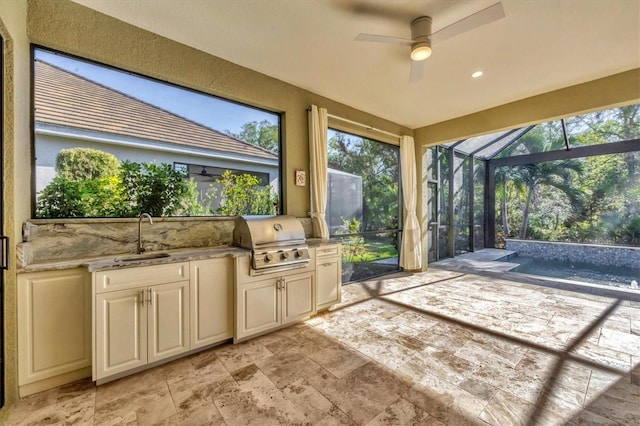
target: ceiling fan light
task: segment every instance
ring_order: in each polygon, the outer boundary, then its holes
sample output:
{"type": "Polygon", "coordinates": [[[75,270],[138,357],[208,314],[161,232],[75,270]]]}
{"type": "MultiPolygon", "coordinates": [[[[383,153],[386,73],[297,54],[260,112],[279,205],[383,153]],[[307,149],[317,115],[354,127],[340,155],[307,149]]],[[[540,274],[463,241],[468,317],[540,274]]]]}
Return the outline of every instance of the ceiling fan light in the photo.
{"type": "Polygon", "coordinates": [[[410,56],[413,61],[423,61],[427,59],[431,55],[432,51],[430,43],[426,42],[419,42],[412,45],[411,52],[410,56]]]}

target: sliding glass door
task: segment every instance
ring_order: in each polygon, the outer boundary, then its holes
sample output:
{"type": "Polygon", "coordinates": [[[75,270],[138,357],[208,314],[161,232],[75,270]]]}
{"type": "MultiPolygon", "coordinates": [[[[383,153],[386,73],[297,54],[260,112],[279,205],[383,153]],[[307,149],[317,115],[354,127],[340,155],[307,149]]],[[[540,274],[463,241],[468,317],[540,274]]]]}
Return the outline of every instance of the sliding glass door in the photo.
{"type": "Polygon", "coordinates": [[[399,147],[336,130],[329,129],[328,158],[328,189],[326,215],[331,237],[340,240],[343,245],[343,282],[358,281],[385,274],[399,270],[399,255],[401,210],[400,185],[399,147]]]}

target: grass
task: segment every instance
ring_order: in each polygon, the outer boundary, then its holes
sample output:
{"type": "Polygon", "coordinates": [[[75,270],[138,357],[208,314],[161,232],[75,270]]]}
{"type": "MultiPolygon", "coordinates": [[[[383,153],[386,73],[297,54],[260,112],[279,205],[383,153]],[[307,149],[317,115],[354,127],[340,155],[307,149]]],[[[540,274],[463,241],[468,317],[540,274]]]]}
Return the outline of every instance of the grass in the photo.
{"type": "Polygon", "coordinates": [[[392,258],[398,256],[398,253],[395,247],[391,244],[379,241],[361,241],[355,240],[358,247],[354,249],[355,253],[350,254],[349,244],[353,242],[348,238],[343,239],[343,259],[352,262],[370,262],[382,259],[392,258]]]}

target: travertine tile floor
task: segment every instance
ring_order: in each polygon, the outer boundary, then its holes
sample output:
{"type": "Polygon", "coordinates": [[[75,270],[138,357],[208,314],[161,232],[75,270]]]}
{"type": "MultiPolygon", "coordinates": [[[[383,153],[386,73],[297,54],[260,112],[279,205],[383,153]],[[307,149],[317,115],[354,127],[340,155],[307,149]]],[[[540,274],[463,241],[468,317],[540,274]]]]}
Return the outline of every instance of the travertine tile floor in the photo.
{"type": "Polygon", "coordinates": [[[12,408],[8,424],[187,425],[357,424],[361,425],[416,424],[423,425],[510,424],[640,424],[640,307],[639,303],[442,270],[428,272],[345,286],[342,306],[302,323],[238,345],[227,344],[97,388],[87,380],[22,399],[12,408]]]}

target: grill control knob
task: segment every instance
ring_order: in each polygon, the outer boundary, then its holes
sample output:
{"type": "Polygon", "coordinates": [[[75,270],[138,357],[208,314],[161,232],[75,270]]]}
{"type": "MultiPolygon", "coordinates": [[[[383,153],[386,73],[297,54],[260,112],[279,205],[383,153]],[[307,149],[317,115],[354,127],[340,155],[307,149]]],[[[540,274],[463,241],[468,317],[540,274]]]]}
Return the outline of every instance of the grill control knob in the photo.
{"type": "Polygon", "coordinates": [[[270,254],[266,254],[264,258],[265,262],[267,262],[267,263],[272,261],[273,260],[273,256],[270,254]]]}
{"type": "Polygon", "coordinates": [[[299,258],[303,256],[303,254],[304,254],[302,250],[297,250],[295,254],[296,258],[299,258]]]}
{"type": "Polygon", "coordinates": [[[282,259],[286,260],[287,259],[289,258],[289,253],[287,252],[283,252],[281,255],[282,259]]]}

